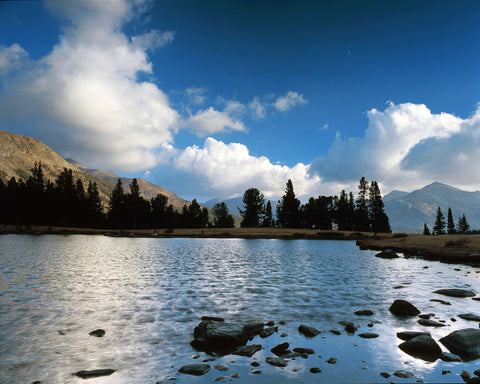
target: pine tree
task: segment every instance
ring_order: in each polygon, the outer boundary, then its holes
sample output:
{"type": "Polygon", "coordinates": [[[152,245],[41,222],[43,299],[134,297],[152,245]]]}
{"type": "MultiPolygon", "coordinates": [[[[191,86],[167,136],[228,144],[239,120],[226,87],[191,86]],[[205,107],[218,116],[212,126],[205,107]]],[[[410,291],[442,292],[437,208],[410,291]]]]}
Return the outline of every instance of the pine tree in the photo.
{"type": "Polygon", "coordinates": [[[243,219],[241,223],[241,227],[258,227],[260,223],[260,219],[263,217],[264,211],[264,197],[262,193],[256,188],[250,188],[245,191],[243,197],[243,205],[244,209],[239,211],[243,219]]]}
{"type": "Polygon", "coordinates": [[[87,190],[87,203],[88,221],[89,225],[93,227],[97,227],[101,225],[103,221],[103,217],[102,206],[100,197],[96,182],[91,182],[90,180],[87,190]]]}
{"type": "Polygon", "coordinates": [[[436,220],[433,229],[433,234],[436,235],[441,235],[445,234],[445,219],[440,207],[438,207],[436,216],[436,220]]]}
{"type": "Polygon", "coordinates": [[[274,222],[273,217],[272,208],[270,200],[268,200],[266,205],[264,218],[262,223],[262,227],[272,227],[274,226],[274,222]]]}
{"type": "Polygon", "coordinates": [[[162,194],[158,194],[150,200],[151,206],[151,224],[155,227],[164,228],[168,228],[168,221],[169,223],[167,212],[168,197],[162,194]]]}
{"type": "Polygon", "coordinates": [[[277,218],[281,226],[285,228],[294,228],[299,226],[300,220],[299,214],[300,202],[295,195],[292,181],[289,179],[286,185],[286,190],[284,196],[279,200],[276,208],[277,214],[277,218]]]}
{"type": "Polygon", "coordinates": [[[234,227],[234,221],[233,217],[229,212],[227,205],[223,202],[214,205],[213,210],[214,221],[213,224],[216,228],[230,228],[234,227]]]}
{"type": "Polygon", "coordinates": [[[376,181],[372,181],[369,191],[368,214],[370,225],[371,230],[376,234],[377,232],[384,233],[390,233],[391,231],[388,218],[384,211],[384,204],[381,195],[380,190],[376,181]]]}
{"type": "Polygon", "coordinates": [[[111,225],[118,228],[125,226],[125,215],[126,197],[121,179],[119,178],[111,194],[109,204],[108,219],[111,225]]]}
{"type": "Polygon", "coordinates": [[[356,231],[369,231],[367,198],[367,195],[369,188],[368,182],[366,181],[365,177],[362,177],[358,185],[359,191],[356,202],[355,209],[355,221],[354,226],[356,231]]]}
{"type": "Polygon", "coordinates": [[[460,216],[457,225],[458,232],[463,234],[468,232],[470,227],[468,222],[467,221],[465,214],[463,214],[461,218],[460,216]]]}
{"type": "Polygon", "coordinates": [[[454,222],[451,208],[449,206],[448,210],[447,219],[447,233],[450,234],[455,234],[456,230],[455,229],[455,224],[454,222]]]}
{"type": "Polygon", "coordinates": [[[425,222],[424,224],[423,235],[429,235],[427,236],[431,235],[431,233],[429,229],[429,228],[425,222]]]}

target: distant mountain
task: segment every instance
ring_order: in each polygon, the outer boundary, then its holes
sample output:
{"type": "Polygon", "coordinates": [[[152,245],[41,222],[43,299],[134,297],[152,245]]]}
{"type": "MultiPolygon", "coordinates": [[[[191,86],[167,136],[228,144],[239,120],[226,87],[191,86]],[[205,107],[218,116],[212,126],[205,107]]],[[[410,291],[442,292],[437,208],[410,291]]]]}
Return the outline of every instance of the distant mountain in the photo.
{"type": "Polygon", "coordinates": [[[73,175],[75,179],[81,179],[86,188],[89,181],[96,182],[102,202],[106,204],[109,199],[110,193],[113,188],[112,184],[99,179],[85,173],[78,168],[73,166],[50,148],[37,139],[0,130],[0,177],[5,183],[13,177],[18,180],[22,180],[26,181],[31,174],[31,169],[35,162],[41,162],[45,179],[50,180],[54,182],[56,178],[65,168],[72,169],[73,175]]]}
{"type": "MultiPolygon", "coordinates": [[[[158,194],[162,194],[168,197],[168,204],[172,204],[175,208],[182,208],[185,204],[189,205],[190,202],[181,198],[172,192],[141,178],[137,178],[137,180],[142,196],[149,199],[154,197],[158,194]]],[[[124,188],[128,193],[129,189],[129,186],[133,179],[119,176],[109,172],[96,169],[90,169],[72,159],[68,158],[65,160],[75,166],[84,172],[92,176],[112,184],[115,185],[120,177],[124,188]]]]}
{"type": "Polygon", "coordinates": [[[480,192],[469,192],[437,182],[436,182],[409,193],[397,191],[393,191],[385,196],[383,200],[385,204],[385,211],[389,218],[391,226],[393,231],[415,233],[422,232],[425,221],[431,230],[433,226],[436,218],[437,207],[440,207],[447,220],[447,216],[448,208],[451,207],[455,224],[460,216],[465,214],[471,228],[480,228],[480,192]]]}

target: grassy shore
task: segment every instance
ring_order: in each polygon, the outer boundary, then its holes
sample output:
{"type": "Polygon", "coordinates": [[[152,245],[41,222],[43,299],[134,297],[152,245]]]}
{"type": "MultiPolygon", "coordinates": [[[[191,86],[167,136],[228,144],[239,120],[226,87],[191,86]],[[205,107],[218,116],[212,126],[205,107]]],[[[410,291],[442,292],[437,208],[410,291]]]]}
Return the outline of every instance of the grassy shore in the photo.
{"type": "Polygon", "coordinates": [[[175,237],[194,238],[224,238],[297,239],[328,240],[356,240],[357,245],[362,249],[377,250],[391,249],[412,256],[420,256],[427,260],[434,260],[451,263],[480,264],[480,235],[458,235],[428,236],[409,234],[380,234],[376,236],[372,233],[364,232],[340,231],[326,231],[310,229],[268,228],[219,228],[197,229],[153,229],[121,230],[82,228],[34,226],[23,226],[19,227],[8,225],[0,225],[0,233],[33,234],[51,234],[72,235],[76,234],[99,235],[104,235],[116,237],[144,237],[171,238],[175,237]]]}

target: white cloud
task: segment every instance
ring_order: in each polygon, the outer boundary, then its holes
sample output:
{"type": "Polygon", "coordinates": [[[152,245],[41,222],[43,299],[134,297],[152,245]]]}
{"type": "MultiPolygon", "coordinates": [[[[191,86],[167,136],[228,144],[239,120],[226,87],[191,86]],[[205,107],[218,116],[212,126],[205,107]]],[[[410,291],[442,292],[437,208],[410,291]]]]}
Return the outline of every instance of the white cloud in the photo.
{"type": "Polygon", "coordinates": [[[8,47],[4,46],[0,46],[0,76],[4,76],[11,72],[19,70],[24,64],[27,59],[28,61],[28,54],[20,45],[15,43],[8,47]]]}
{"type": "Polygon", "coordinates": [[[249,108],[254,118],[259,119],[264,119],[266,116],[266,108],[265,104],[260,101],[258,97],[254,97],[254,99],[248,104],[248,108],[249,108]]]}
{"type": "Polygon", "coordinates": [[[249,154],[249,150],[245,145],[237,143],[226,144],[211,138],[207,138],[202,149],[197,146],[188,147],[175,158],[175,167],[191,175],[197,182],[197,193],[217,194],[219,196],[234,196],[251,187],[259,188],[266,197],[277,197],[283,195],[285,188],[286,180],[292,179],[297,196],[309,195],[316,192],[320,183],[320,176],[309,176],[309,166],[300,163],[293,167],[289,167],[271,163],[267,157],[256,157],[249,154]]]}
{"type": "Polygon", "coordinates": [[[296,93],[298,92],[288,91],[285,96],[278,97],[276,101],[275,101],[273,105],[278,111],[285,112],[289,110],[298,105],[302,105],[307,104],[308,100],[304,98],[302,94],[296,93]]]}
{"type": "Polygon", "coordinates": [[[202,104],[205,102],[206,98],[205,93],[206,95],[206,89],[194,87],[189,87],[185,92],[190,102],[194,104],[202,104]]]}
{"type": "MultiPolygon", "coordinates": [[[[195,115],[190,116],[189,118],[182,122],[182,127],[190,129],[195,132],[199,136],[205,136],[229,130],[240,131],[246,131],[246,128],[241,121],[231,117],[228,112],[232,113],[232,110],[220,112],[211,107],[207,109],[198,111],[195,115]]],[[[235,109],[235,106],[231,107],[235,109]]]]}
{"type": "Polygon", "coordinates": [[[479,162],[480,158],[473,143],[478,143],[480,136],[480,114],[479,109],[471,119],[463,119],[447,113],[433,114],[426,106],[408,103],[397,105],[391,104],[382,112],[372,108],[367,114],[369,121],[364,137],[343,139],[339,133],[331,147],[327,157],[314,160],[311,165],[311,172],[320,176],[325,180],[343,182],[355,186],[354,181],[364,176],[381,182],[386,191],[396,188],[407,190],[423,186],[430,182],[441,181],[448,183],[462,182],[465,187],[470,179],[470,185],[480,182],[480,175],[473,171],[474,164],[479,162]]]}
{"type": "Polygon", "coordinates": [[[67,25],[58,43],[46,57],[32,64],[30,70],[20,73],[5,85],[0,96],[0,114],[3,118],[28,119],[35,116],[35,130],[43,130],[43,139],[66,152],[77,156],[78,161],[91,164],[99,164],[108,169],[131,171],[148,169],[158,164],[158,149],[172,141],[177,128],[179,117],[177,112],[170,107],[168,97],[153,83],[136,81],[139,73],[152,73],[152,65],[145,51],[169,43],[173,37],[172,32],[151,31],[132,40],[119,30],[123,23],[135,16],[136,4],[123,1],[95,1],[67,3],[54,1],[48,4],[52,9],[67,20],[67,25]]]}

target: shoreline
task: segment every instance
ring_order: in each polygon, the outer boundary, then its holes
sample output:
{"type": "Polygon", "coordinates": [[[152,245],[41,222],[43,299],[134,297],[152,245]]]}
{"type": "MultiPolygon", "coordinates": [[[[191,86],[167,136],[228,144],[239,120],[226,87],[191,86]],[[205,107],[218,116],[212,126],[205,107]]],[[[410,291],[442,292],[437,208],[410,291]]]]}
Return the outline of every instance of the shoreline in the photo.
{"type": "Polygon", "coordinates": [[[253,239],[280,239],[333,240],[356,241],[356,245],[363,250],[380,251],[391,249],[408,257],[453,264],[462,264],[480,266],[480,235],[452,235],[430,236],[398,233],[394,234],[377,234],[366,232],[344,231],[334,231],[310,229],[278,228],[223,228],[171,229],[138,229],[134,230],[61,227],[0,225],[0,234],[61,235],[100,235],[113,237],[150,238],[222,238],[253,239]]]}

